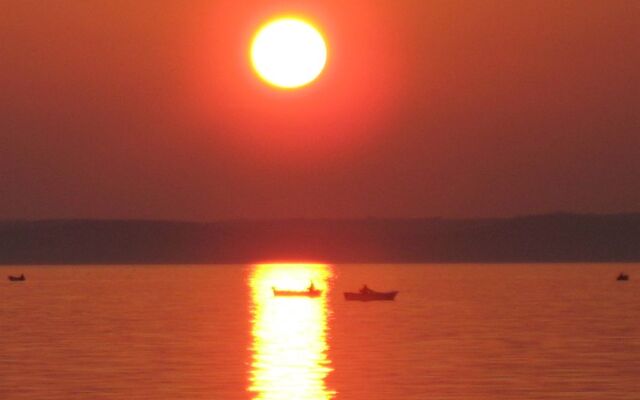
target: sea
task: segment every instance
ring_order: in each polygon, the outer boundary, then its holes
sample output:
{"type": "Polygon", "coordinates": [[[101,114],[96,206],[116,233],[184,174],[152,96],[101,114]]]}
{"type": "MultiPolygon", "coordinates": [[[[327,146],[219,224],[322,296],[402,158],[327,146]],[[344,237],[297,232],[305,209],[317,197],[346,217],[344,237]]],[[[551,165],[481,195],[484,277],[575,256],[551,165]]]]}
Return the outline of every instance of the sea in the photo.
{"type": "Polygon", "coordinates": [[[251,265],[170,265],[2,266],[0,286],[0,400],[146,399],[230,399],[299,400],[342,399],[356,400],[393,399],[487,400],[500,399],[640,399],[640,264],[371,264],[267,263],[251,265]],[[399,290],[395,301],[345,301],[343,292],[357,292],[364,284],[377,291],[399,290]],[[320,297],[274,297],[272,288],[303,290],[311,283],[323,291],[320,297]],[[25,274],[25,282],[10,282],[5,276],[25,274]],[[621,271],[629,274],[629,281],[615,280],[621,271]]]}

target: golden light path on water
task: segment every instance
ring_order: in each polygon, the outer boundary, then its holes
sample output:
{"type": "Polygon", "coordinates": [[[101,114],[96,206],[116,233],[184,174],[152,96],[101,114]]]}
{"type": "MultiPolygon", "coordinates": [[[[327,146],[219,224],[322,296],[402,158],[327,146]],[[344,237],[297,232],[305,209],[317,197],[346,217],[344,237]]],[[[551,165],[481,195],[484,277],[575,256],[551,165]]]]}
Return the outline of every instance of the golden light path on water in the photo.
{"type": "Polygon", "coordinates": [[[327,301],[328,282],[332,275],[330,266],[323,264],[274,264],[253,265],[249,280],[252,296],[252,360],[250,381],[248,391],[255,393],[254,399],[275,400],[295,399],[302,400],[318,400],[331,399],[335,393],[326,387],[325,379],[332,369],[328,358],[327,329],[328,306],[327,301]],[[305,290],[311,282],[323,291],[321,297],[274,297],[272,287],[289,290],[305,290]]]}

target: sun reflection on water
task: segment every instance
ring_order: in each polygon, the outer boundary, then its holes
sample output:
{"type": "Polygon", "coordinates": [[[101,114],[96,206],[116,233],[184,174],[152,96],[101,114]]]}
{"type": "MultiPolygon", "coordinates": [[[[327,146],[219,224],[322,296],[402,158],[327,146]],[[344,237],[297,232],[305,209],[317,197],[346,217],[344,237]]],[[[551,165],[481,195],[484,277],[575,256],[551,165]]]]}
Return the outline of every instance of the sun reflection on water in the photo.
{"type": "Polygon", "coordinates": [[[312,400],[331,399],[335,393],[326,387],[325,380],[331,369],[327,353],[327,322],[328,308],[326,295],[329,288],[328,281],[332,274],[330,266],[323,264],[259,264],[253,266],[249,280],[252,296],[252,361],[250,381],[248,390],[255,394],[254,399],[275,400],[295,399],[304,400],[312,400]],[[323,291],[321,296],[316,298],[298,297],[274,297],[272,287],[288,290],[305,290],[310,282],[323,291]]]}

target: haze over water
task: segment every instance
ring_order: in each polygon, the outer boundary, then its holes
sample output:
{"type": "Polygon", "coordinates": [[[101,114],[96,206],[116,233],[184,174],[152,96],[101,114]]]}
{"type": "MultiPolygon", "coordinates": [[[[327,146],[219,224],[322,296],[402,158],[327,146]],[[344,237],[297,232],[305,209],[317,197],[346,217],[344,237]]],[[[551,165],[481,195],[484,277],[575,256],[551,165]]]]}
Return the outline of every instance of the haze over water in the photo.
{"type": "Polygon", "coordinates": [[[288,265],[268,264],[255,266],[83,266],[1,267],[3,275],[25,273],[27,282],[10,283],[3,276],[0,292],[0,399],[367,399],[640,399],[640,324],[637,319],[640,312],[640,264],[434,265],[288,265]],[[395,302],[345,302],[341,293],[356,290],[364,283],[377,290],[401,290],[395,302]],[[270,286],[302,290],[311,280],[325,291],[320,298],[273,298],[270,286]],[[627,282],[616,282],[615,277],[623,270],[632,278],[627,282]]]}

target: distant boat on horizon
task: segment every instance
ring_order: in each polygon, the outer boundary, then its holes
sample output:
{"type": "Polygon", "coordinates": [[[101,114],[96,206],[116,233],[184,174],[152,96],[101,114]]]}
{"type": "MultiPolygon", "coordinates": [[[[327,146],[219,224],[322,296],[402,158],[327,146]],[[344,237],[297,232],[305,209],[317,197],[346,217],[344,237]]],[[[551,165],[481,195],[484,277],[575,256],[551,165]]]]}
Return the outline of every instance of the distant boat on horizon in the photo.
{"type": "Polygon", "coordinates": [[[274,296],[283,297],[318,297],[321,295],[322,291],[318,289],[310,290],[299,291],[287,290],[279,290],[275,288],[272,288],[274,296]]]}
{"type": "Polygon", "coordinates": [[[279,290],[272,286],[272,289],[274,296],[283,297],[318,297],[322,294],[322,290],[318,289],[311,283],[307,289],[302,291],[288,290],[279,290]]]}
{"type": "Polygon", "coordinates": [[[345,300],[350,301],[390,301],[394,300],[399,291],[379,292],[371,289],[364,285],[362,289],[358,292],[344,292],[345,300]]]}
{"type": "Polygon", "coordinates": [[[25,281],[26,279],[26,278],[23,273],[19,276],[15,276],[11,275],[8,276],[8,280],[11,281],[15,282],[18,281],[25,281]]]}

